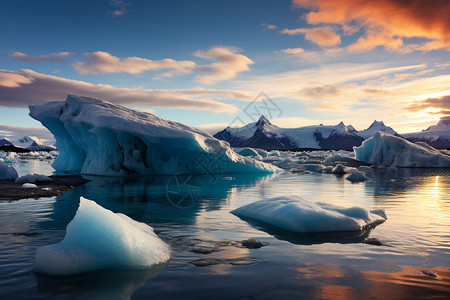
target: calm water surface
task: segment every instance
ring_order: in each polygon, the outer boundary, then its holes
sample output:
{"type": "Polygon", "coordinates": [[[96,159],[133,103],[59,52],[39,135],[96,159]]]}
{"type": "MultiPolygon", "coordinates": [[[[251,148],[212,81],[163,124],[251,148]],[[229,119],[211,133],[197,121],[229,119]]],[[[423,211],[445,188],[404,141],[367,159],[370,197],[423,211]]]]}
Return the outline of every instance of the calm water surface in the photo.
{"type": "MultiPolygon", "coordinates": [[[[353,184],[342,177],[330,174],[294,174],[286,173],[274,176],[226,176],[119,178],[89,177],[92,181],[82,187],[73,189],[58,197],[0,202],[0,299],[107,299],[122,298],[147,299],[151,298],[208,299],[244,298],[248,299],[325,298],[359,299],[448,299],[450,295],[450,170],[436,169],[400,169],[396,171],[378,170],[370,171],[371,181],[353,184]],[[43,277],[32,272],[36,247],[59,242],[64,236],[66,227],[75,214],[81,196],[93,200],[108,209],[126,214],[136,220],[150,224],[161,238],[171,245],[172,257],[168,263],[143,272],[111,270],[63,278],[43,277]],[[370,231],[359,233],[313,234],[294,234],[244,221],[229,212],[247,203],[282,195],[297,195],[314,202],[319,201],[345,206],[360,206],[370,209],[385,209],[389,220],[370,231]],[[270,243],[266,247],[255,249],[243,248],[238,241],[253,238],[270,243]],[[379,246],[362,243],[366,237],[378,238],[385,246],[379,246]],[[190,252],[195,247],[206,247],[214,250],[210,255],[190,252]],[[199,267],[191,263],[200,259],[209,259],[214,265],[199,267]],[[443,279],[437,280],[422,274],[423,270],[433,271],[443,279]]],[[[28,163],[15,163],[20,174],[53,172],[48,162],[36,160],[28,163]]]]}

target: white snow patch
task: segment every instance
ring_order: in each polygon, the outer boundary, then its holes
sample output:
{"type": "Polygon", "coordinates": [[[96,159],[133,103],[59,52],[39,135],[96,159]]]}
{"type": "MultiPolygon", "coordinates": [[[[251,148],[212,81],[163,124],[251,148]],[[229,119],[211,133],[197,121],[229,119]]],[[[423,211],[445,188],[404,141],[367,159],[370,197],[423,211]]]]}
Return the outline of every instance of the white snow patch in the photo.
{"type": "Polygon", "coordinates": [[[32,183],[25,183],[20,187],[25,188],[37,188],[37,185],[32,183]]]}

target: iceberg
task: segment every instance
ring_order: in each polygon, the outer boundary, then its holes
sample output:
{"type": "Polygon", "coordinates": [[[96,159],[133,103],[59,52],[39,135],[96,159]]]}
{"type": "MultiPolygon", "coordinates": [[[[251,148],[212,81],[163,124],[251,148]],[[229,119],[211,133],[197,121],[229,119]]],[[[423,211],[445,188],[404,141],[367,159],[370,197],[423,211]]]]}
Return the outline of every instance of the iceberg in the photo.
{"type": "Polygon", "coordinates": [[[350,175],[345,179],[348,180],[352,182],[363,182],[369,179],[364,173],[358,170],[352,170],[350,175]]]}
{"type": "Polygon", "coordinates": [[[384,210],[369,210],[359,207],[344,208],[320,202],[314,203],[305,200],[297,196],[283,196],[255,202],[254,202],[236,209],[231,212],[239,217],[251,219],[255,221],[271,225],[285,230],[299,233],[322,232],[349,231],[360,231],[383,222],[387,219],[384,210]]]}
{"type": "Polygon", "coordinates": [[[73,220],[68,224],[65,237],[60,243],[39,247],[36,252],[35,263],[35,271],[46,275],[61,276],[78,274],[90,271],[106,269],[120,269],[143,270],[160,263],[164,263],[170,259],[170,247],[165,243],[153,232],[153,228],[143,223],[138,222],[125,215],[107,210],[90,200],[81,197],[79,207],[73,220]]]}
{"type": "Polygon", "coordinates": [[[275,166],[247,157],[243,157],[232,150],[227,142],[221,141],[201,130],[179,123],[162,119],[152,114],[136,111],[101,100],[85,97],[69,95],[65,101],[50,102],[45,104],[29,106],[30,116],[39,121],[53,133],[59,153],[52,166],[58,171],[79,172],[83,174],[112,176],[133,175],[170,175],[193,174],[250,173],[256,172],[263,173],[272,173],[278,170],[275,166]]]}
{"type": "Polygon", "coordinates": [[[381,132],[377,132],[374,136],[364,141],[360,147],[354,147],[355,158],[365,162],[376,165],[404,167],[450,167],[450,156],[444,154],[428,145],[426,146],[410,142],[400,137],[381,132]]]}
{"type": "Polygon", "coordinates": [[[53,180],[52,178],[42,174],[38,174],[34,173],[36,174],[27,174],[19,177],[15,179],[15,183],[19,184],[26,183],[37,183],[52,182],[53,180]]]}
{"type": "Polygon", "coordinates": [[[0,180],[8,180],[12,181],[16,179],[18,176],[18,174],[15,168],[7,165],[7,164],[1,161],[0,162],[0,180]]]}

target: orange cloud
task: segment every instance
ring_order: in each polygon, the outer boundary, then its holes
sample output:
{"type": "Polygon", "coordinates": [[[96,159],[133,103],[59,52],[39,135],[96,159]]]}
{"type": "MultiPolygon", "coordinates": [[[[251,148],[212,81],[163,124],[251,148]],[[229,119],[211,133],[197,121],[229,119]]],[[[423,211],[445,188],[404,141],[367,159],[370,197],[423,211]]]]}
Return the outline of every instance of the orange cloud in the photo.
{"type": "Polygon", "coordinates": [[[117,73],[124,72],[132,74],[138,74],[147,71],[151,71],[167,69],[171,71],[167,74],[177,73],[175,74],[185,74],[191,72],[196,64],[191,61],[177,61],[172,59],[154,60],[144,59],[146,58],[133,57],[121,58],[114,56],[107,52],[101,51],[90,53],[86,53],[83,55],[87,58],[87,62],[78,62],[73,66],[80,74],[94,74],[117,73]]]}
{"type": "Polygon", "coordinates": [[[343,26],[355,25],[366,29],[365,36],[350,48],[356,51],[365,49],[370,51],[374,46],[383,45],[388,41],[388,49],[405,51],[420,50],[424,51],[442,48],[450,49],[450,2],[446,0],[417,0],[413,1],[397,0],[343,0],[339,1],[331,0],[293,0],[295,6],[314,10],[305,15],[308,24],[337,24],[343,26]],[[414,37],[425,38],[432,41],[422,44],[403,49],[401,39],[414,37]]]}
{"type": "Polygon", "coordinates": [[[319,45],[320,46],[330,47],[331,46],[335,46],[341,43],[340,36],[336,34],[335,30],[329,26],[322,27],[308,28],[286,29],[282,30],[282,33],[286,34],[291,35],[305,34],[305,39],[306,39],[319,45]]]}
{"type": "Polygon", "coordinates": [[[196,69],[209,75],[205,75],[195,76],[196,80],[203,84],[209,85],[213,84],[217,81],[232,79],[236,77],[239,72],[250,70],[249,65],[254,64],[254,62],[246,56],[238,53],[238,49],[231,47],[215,47],[205,51],[196,51],[193,55],[199,58],[217,60],[217,62],[209,65],[199,65],[196,69]]]}
{"type": "Polygon", "coordinates": [[[282,53],[289,54],[300,54],[305,52],[306,51],[302,48],[289,48],[281,50],[282,53]]]}
{"type": "Polygon", "coordinates": [[[428,98],[421,101],[417,101],[417,102],[409,106],[408,109],[409,111],[416,112],[432,108],[437,110],[435,113],[446,115],[450,115],[450,95],[445,95],[445,96],[434,98],[428,98]]]}

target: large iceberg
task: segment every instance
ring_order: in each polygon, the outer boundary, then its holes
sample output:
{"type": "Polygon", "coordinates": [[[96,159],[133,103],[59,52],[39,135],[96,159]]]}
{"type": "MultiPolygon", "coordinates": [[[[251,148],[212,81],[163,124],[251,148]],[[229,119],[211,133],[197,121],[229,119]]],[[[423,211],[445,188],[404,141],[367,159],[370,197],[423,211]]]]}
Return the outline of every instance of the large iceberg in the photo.
{"type": "Polygon", "coordinates": [[[404,167],[450,167],[450,156],[443,154],[430,146],[417,143],[412,143],[400,137],[381,132],[377,132],[374,136],[364,141],[360,147],[354,147],[355,157],[360,160],[371,164],[378,165],[404,167]]]}
{"type": "Polygon", "coordinates": [[[68,224],[65,237],[60,243],[44,246],[37,249],[35,267],[36,272],[50,275],[59,276],[77,274],[95,270],[118,268],[137,270],[146,269],[160,263],[168,261],[170,257],[170,247],[165,243],[153,232],[153,228],[143,223],[138,222],[122,214],[116,214],[100,206],[93,201],[81,197],[78,210],[73,220],[68,224]]]}
{"type": "Polygon", "coordinates": [[[369,210],[359,207],[344,208],[320,202],[314,203],[305,200],[297,196],[283,196],[255,202],[249,204],[238,208],[231,212],[240,217],[247,218],[286,230],[299,233],[322,232],[347,231],[361,231],[369,226],[373,226],[383,222],[387,219],[383,210],[369,210]]]}
{"type": "Polygon", "coordinates": [[[15,180],[18,176],[18,174],[15,168],[7,165],[7,164],[2,161],[0,161],[0,180],[11,180],[9,181],[15,180]]]}
{"type": "Polygon", "coordinates": [[[38,120],[54,134],[59,154],[52,166],[58,171],[80,172],[84,174],[113,176],[134,174],[155,175],[202,174],[235,173],[250,173],[254,172],[269,173],[277,171],[276,167],[238,154],[231,149],[228,143],[216,139],[208,133],[183,124],[162,119],[152,114],[136,111],[101,100],[84,97],[69,95],[65,101],[47,103],[40,105],[30,105],[30,116],[38,120]]]}

